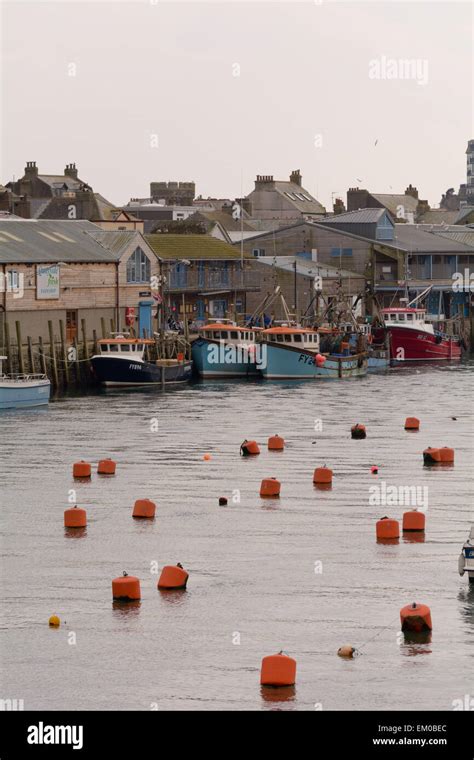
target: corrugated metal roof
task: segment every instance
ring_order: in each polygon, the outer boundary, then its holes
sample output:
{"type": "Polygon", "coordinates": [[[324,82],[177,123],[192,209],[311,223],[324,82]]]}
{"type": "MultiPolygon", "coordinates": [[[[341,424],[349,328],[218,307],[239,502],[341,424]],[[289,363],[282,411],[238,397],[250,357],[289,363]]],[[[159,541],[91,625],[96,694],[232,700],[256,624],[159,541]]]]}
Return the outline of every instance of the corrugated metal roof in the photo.
{"type": "Polygon", "coordinates": [[[376,224],[379,220],[386,212],[386,208],[366,208],[355,211],[342,213],[320,220],[319,224],[336,224],[343,223],[366,224],[376,224]]]}
{"type": "Polygon", "coordinates": [[[90,233],[98,229],[96,225],[84,220],[70,221],[0,219],[0,262],[9,264],[20,263],[99,262],[116,262],[118,256],[107,250],[90,233]]]}
{"type": "Polygon", "coordinates": [[[133,239],[136,238],[138,246],[143,239],[140,233],[135,230],[104,230],[93,224],[93,229],[89,230],[89,234],[99,243],[106,248],[117,257],[120,258],[123,253],[133,239]]]}
{"type": "Polygon", "coordinates": [[[474,248],[474,229],[468,229],[458,228],[458,230],[454,231],[451,230],[435,231],[435,234],[439,235],[448,239],[454,240],[465,245],[469,246],[474,248]]]}
{"type": "Polygon", "coordinates": [[[410,195],[404,194],[390,194],[370,193],[370,195],[383,205],[395,218],[397,215],[397,210],[399,206],[403,206],[404,210],[415,214],[419,200],[410,195]]]}
{"type": "Polygon", "coordinates": [[[383,241],[375,241],[379,244],[388,245],[392,247],[397,247],[409,252],[422,254],[425,253],[472,253],[471,247],[455,240],[449,239],[430,229],[430,225],[422,226],[423,225],[395,224],[395,239],[386,243],[383,241]]]}
{"type": "Polygon", "coordinates": [[[326,264],[322,264],[311,260],[296,256],[263,256],[254,258],[257,262],[270,266],[274,266],[279,269],[294,273],[296,259],[296,273],[308,277],[313,277],[320,276],[324,278],[336,278],[341,277],[344,279],[364,279],[364,275],[359,273],[344,269],[340,269],[326,264]]]}

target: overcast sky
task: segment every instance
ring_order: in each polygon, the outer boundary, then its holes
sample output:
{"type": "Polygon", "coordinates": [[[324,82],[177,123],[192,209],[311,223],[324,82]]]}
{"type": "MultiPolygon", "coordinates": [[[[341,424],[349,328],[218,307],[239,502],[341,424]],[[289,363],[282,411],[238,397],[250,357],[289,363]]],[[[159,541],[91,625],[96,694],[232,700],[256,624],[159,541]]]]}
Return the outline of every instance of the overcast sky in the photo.
{"type": "Polygon", "coordinates": [[[465,182],[467,139],[474,137],[472,114],[472,5],[467,2],[329,2],[256,2],[136,0],[127,3],[118,0],[27,2],[2,2],[2,35],[1,182],[22,176],[26,161],[36,160],[40,173],[62,173],[67,162],[76,162],[80,177],[116,205],[134,196],[147,197],[151,180],[195,180],[197,195],[232,198],[251,191],[256,174],[271,174],[285,180],[292,169],[301,169],[304,186],[330,209],[332,194],[344,197],[349,186],[362,186],[374,192],[403,192],[410,181],[434,207],[447,188],[465,182]]]}

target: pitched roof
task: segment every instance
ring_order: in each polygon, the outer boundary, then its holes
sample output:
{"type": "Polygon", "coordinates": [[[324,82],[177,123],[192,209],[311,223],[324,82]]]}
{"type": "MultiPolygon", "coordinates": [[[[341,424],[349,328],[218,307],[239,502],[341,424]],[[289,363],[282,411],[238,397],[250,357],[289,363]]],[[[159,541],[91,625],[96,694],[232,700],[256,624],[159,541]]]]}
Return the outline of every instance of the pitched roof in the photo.
{"type": "Polygon", "coordinates": [[[390,212],[395,218],[397,215],[397,208],[402,205],[406,211],[415,213],[418,205],[419,200],[408,194],[391,194],[369,193],[374,198],[390,211],[390,212]]]}
{"type": "MultiPolygon", "coordinates": [[[[95,225],[91,226],[95,229],[89,230],[89,234],[101,245],[112,253],[116,258],[120,258],[133,241],[136,245],[148,249],[149,245],[139,230],[105,230],[95,225]]],[[[149,251],[152,256],[154,251],[149,251]]]]}
{"type": "Polygon", "coordinates": [[[90,233],[97,229],[96,225],[86,220],[64,221],[21,219],[23,220],[11,219],[0,219],[0,263],[20,263],[97,262],[114,262],[118,259],[114,254],[104,248],[90,233]]]}
{"type": "Polygon", "coordinates": [[[414,254],[444,253],[451,254],[461,253],[472,253],[471,247],[455,240],[450,239],[435,232],[431,229],[431,225],[405,224],[396,224],[394,240],[387,243],[383,241],[376,241],[378,245],[387,245],[401,249],[414,254]]]}
{"type": "MultiPolygon", "coordinates": [[[[144,236],[151,247],[160,258],[173,260],[182,259],[213,259],[217,260],[234,259],[240,259],[240,253],[231,245],[211,236],[194,234],[153,234],[144,236]]],[[[244,253],[246,258],[250,257],[244,253]]]]}
{"type": "Polygon", "coordinates": [[[367,208],[359,210],[337,214],[330,217],[320,220],[319,223],[324,225],[329,224],[349,223],[360,224],[376,224],[386,212],[386,208],[367,208]]]}
{"type": "Polygon", "coordinates": [[[85,184],[82,180],[73,178],[67,175],[56,175],[38,174],[38,178],[44,182],[52,187],[59,187],[65,185],[71,191],[77,190],[80,186],[85,184]]]}
{"type": "Polygon", "coordinates": [[[298,184],[290,181],[282,181],[276,180],[273,184],[274,189],[302,213],[307,214],[326,214],[326,209],[310,193],[298,184]]]}
{"type": "Polygon", "coordinates": [[[458,230],[432,230],[436,234],[474,248],[474,229],[458,227],[458,230]]]}
{"type": "MultiPolygon", "coordinates": [[[[231,213],[229,213],[222,211],[210,211],[197,209],[195,214],[191,215],[188,219],[192,219],[192,217],[203,218],[210,222],[219,223],[227,232],[232,231],[241,231],[241,223],[240,219],[234,219],[231,213]]],[[[244,231],[254,231],[254,228],[244,217],[242,225],[244,231]]]]}
{"type": "Polygon", "coordinates": [[[443,222],[447,224],[454,224],[459,214],[458,210],[453,211],[440,208],[438,209],[432,209],[424,213],[418,218],[418,222],[424,224],[442,224],[443,222]]]}

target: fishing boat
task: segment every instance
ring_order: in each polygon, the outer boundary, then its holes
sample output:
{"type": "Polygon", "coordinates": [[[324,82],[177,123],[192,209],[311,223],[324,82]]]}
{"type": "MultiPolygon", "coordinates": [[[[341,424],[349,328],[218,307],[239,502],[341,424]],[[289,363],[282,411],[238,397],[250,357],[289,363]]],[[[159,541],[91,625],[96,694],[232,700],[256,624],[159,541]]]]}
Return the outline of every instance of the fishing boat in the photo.
{"type": "Polygon", "coordinates": [[[462,576],[467,572],[470,583],[474,583],[474,523],[471,527],[469,536],[467,540],[464,544],[459,558],[458,565],[459,574],[462,576]]]}
{"type": "Polygon", "coordinates": [[[343,378],[363,376],[367,373],[367,352],[353,354],[345,343],[341,353],[320,354],[320,340],[318,332],[310,328],[305,328],[286,324],[279,326],[275,326],[262,331],[261,337],[263,349],[261,359],[257,364],[259,371],[265,379],[286,379],[343,378]]]}
{"type": "Polygon", "coordinates": [[[257,361],[261,347],[256,341],[257,328],[239,326],[231,320],[222,319],[218,321],[210,321],[199,329],[199,337],[192,343],[192,357],[195,369],[200,376],[207,378],[258,376],[257,361]]]}
{"type": "Polygon", "coordinates": [[[353,323],[341,323],[337,327],[329,328],[319,328],[320,340],[320,348],[321,352],[334,353],[341,352],[341,347],[345,342],[349,343],[350,350],[354,353],[360,353],[362,344],[363,349],[367,351],[368,357],[367,361],[368,371],[387,369],[390,365],[390,352],[387,343],[387,337],[383,336],[384,342],[379,344],[374,342],[370,324],[366,322],[359,323],[354,321],[353,323]]]}
{"type": "Polygon", "coordinates": [[[374,340],[383,341],[384,333],[388,332],[390,351],[390,359],[394,362],[444,360],[461,359],[461,339],[456,336],[449,336],[440,331],[435,329],[432,323],[426,319],[426,309],[407,306],[403,307],[381,309],[381,315],[384,326],[374,330],[374,340]]]}
{"type": "Polygon", "coordinates": [[[8,358],[0,355],[0,410],[6,409],[32,407],[46,405],[49,403],[51,383],[45,374],[3,374],[2,368],[3,362],[8,358]]]}
{"type": "Polygon", "coordinates": [[[118,334],[109,339],[102,339],[98,341],[99,353],[91,357],[92,369],[98,381],[105,386],[139,386],[162,385],[187,381],[191,378],[192,370],[192,361],[186,361],[183,354],[179,354],[176,359],[158,359],[153,362],[148,360],[145,356],[146,351],[156,344],[154,340],[143,338],[131,338],[124,334],[118,334]]]}

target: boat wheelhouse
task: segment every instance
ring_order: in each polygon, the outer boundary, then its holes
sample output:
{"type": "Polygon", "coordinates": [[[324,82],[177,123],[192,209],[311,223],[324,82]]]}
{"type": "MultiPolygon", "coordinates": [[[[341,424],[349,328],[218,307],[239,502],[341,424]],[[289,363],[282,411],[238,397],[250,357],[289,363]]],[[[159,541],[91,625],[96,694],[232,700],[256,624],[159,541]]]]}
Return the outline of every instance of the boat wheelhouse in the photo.
{"type": "Polygon", "coordinates": [[[250,376],[258,374],[256,364],[260,348],[257,342],[257,334],[258,328],[239,326],[230,320],[211,321],[199,329],[199,337],[192,345],[192,356],[195,367],[200,376],[209,378],[250,376]]]}
{"type": "Polygon", "coordinates": [[[7,358],[6,356],[0,356],[0,410],[18,408],[26,408],[47,405],[49,402],[51,385],[50,381],[45,374],[36,373],[12,374],[4,374],[2,369],[3,363],[7,358]]]}
{"type": "Polygon", "coordinates": [[[184,355],[179,356],[175,359],[158,359],[154,362],[147,359],[147,350],[156,344],[153,340],[142,338],[131,338],[124,334],[118,334],[109,339],[102,339],[98,341],[99,353],[91,358],[92,368],[99,382],[107,386],[161,385],[189,380],[191,376],[192,364],[184,359],[184,355]]]}
{"type": "Polygon", "coordinates": [[[459,359],[461,355],[461,342],[459,337],[447,335],[434,327],[433,323],[427,319],[426,309],[406,306],[408,307],[388,308],[381,310],[384,327],[375,331],[375,336],[378,341],[385,330],[389,334],[390,356],[392,361],[428,361],[450,359],[459,359]]]}
{"type": "Polygon", "coordinates": [[[367,371],[367,353],[351,354],[346,350],[340,354],[320,354],[320,339],[316,330],[288,325],[282,325],[263,330],[261,335],[262,343],[262,354],[261,361],[256,364],[264,379],[287,379],[340,378],[365,375],[367,371]]]}
{"type": "Polygon", "coordinates": [[[474,523],[471,527],[469,536],[464,544],[459,558],[458,567],[459,573],[462,577],[467,571],[469,582],[474,584],[474,523]]]}

